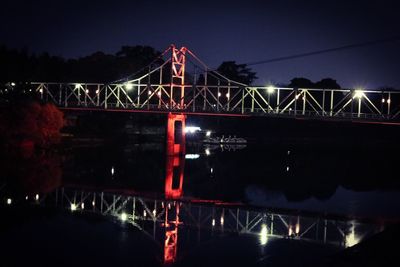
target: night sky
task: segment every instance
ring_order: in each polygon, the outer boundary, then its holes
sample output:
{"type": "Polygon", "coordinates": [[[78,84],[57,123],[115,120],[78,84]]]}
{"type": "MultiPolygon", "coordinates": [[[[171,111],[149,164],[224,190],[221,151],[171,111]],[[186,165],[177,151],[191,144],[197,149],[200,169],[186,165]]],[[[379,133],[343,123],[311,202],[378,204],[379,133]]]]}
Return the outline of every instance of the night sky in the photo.
{"type": "MultiPolygon", "coordinates": [[[[53,0],[37,1],[2,1],[0,21],[0,42],[12,48],[26,47],[33,52],[47,51],[51,54],[69,58],[85,56],[97,51],[114,53],[123,45],[150,45],[161,51],[173,42],[178,46],[187,46],[211,67],[216,67],[224,60],[234,60],[241,64],[324,49],[388,38],[400,35],[399,9],[396,5],[396,1],[266,1],[187,1],[116,1],[57,1],[53,0]]],[[[394,41],[358,48],[253,66],[259,78],[255,83],[261,85],[271,82],[276,83],[288,83],[292,77],[307,77],[314,81],[327,77],[335,78],[344,87],[362,86],[366,88],[376,88],[382,86],[391,86],[400,88],[400,41],[394,41]]]]}

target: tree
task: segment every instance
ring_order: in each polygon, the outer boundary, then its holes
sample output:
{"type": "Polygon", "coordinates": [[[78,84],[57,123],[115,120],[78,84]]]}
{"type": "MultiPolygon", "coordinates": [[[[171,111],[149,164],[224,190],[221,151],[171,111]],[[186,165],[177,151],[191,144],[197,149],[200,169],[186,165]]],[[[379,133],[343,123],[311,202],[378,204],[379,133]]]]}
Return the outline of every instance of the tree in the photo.
{"type": "Polygon", "coordinates": [[[297,77],[292,79],[290,84],[288,85],[289,87],[298,88],[314,88],[315,84],[310,80],[306,78],[301,77],[297,77]]]}
{"type": "Polygon", "coordinates": [[[225,76],[230,79],[244,84],[249,85],[256,79],[257,79],[256,74],[256,72],[254,72],[245,64],[238,64],[237,65],[235,61],[225,61],[218,67],[217,71],[225,76]]]}
{"type": "Polygon", "coordinates": [[[337,81],[331,78],[325,78],[315,83],[315,88],[326,89],[340,89],[341,87],[337,82],[337,81]]]}

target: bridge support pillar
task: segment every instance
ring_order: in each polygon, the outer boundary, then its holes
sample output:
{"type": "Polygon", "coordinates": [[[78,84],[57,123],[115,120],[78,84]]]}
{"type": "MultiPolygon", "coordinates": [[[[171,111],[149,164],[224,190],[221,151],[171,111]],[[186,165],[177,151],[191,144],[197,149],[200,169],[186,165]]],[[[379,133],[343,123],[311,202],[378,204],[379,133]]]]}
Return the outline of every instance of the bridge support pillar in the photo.
{"type": "Polygon", "coordinates": [[[184,155],[185,151],[186,135],[184,130],[185,126],[186,116],[182,114],[175,114],[169,113],[168,116],[167,131],[166,135],[167,139],[167,156],[171,156],[184,155]]]}

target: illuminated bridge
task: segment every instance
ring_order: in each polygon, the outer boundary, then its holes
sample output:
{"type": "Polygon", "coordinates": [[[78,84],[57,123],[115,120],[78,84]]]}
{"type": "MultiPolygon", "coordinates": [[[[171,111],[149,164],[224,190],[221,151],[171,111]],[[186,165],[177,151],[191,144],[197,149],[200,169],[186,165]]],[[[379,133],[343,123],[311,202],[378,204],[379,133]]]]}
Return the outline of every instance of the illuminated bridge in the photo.
{"type": "Polygon", "coordinates": [[[44,101],[52,101],[61,108],[91,110],[96,109],[100,110],[142,112],[177,112],[185,114],[197,114],[254,116],[297,117],[327,119],[339,119],[373,121],[397,121],[400,117],[400,91],[387,91],[356,89],[321,89],[299,88],[283,88],[272,86],[250,86],[230,79],[210,68],[191,51],[185,47],[177,48],[173,44],[150,64],[128,78],[106,84],[96,83],[69,83],[33,82],[34,89],[44,101]]]}

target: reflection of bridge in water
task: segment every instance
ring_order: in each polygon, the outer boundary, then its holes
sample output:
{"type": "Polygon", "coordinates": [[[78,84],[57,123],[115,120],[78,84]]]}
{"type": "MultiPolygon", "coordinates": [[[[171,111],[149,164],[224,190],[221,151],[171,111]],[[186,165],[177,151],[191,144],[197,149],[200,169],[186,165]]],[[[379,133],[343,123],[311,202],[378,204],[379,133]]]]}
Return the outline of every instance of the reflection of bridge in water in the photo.
{"type": "Polygon", "coordinates": [[[260,245],[266,245],[269,240],[280,238],[299,240],[342,247],[348,247],[356,244],[364,237],[377,232],[382,229],[375,225],[344,218],[316,215],[300,215],[296,213],[272,211],[267,209],[258,209],[245,206],[241,204],[207,200],[191,199],[171,199],[165,198],[161,199],[114,192],[99,192],[69,187],[58,188],[55,192],[39,196],[36,202],[46,205],[55,205],[60,208],[70,210],[74,213],[93,213],[114,219],[124,224],[129,224],[144,232],[148,236],[164,246],[164,263],[174,262],[178,255],[178,241],[179,229],[186,228],[198,231],[198,236],[202,232],[207,231],[212,232],[216,235],[233,233],[243,235],[250,235],[255,236],[259,239],[260,245]],[[156,231],[161,230],[165,232],[163,240],[157,240],[156,231]]]}
{"type": "Polygon", "coordinates": [[[366,90],[361,88],[345,89],[282,88],[273,86],[250,86],[230,79],[210,68],[198,58],[195,54],[185,47],[179,49],[172,45],[148,66],[141,69],[142,71],[125,79],[106,84],[94,83],[61,83],[39,82],[31,83],[33,89],[43,100],[52,102],[63,108],[86,110],[102,110],[140,112],[176,112],[189,114],[233,116],[231,115],[287,117],[310,117],[322,119],[330,119],[384,120],[389,121],[398,120],[400,116],[400,91],[388,90],[366,90]]]}

